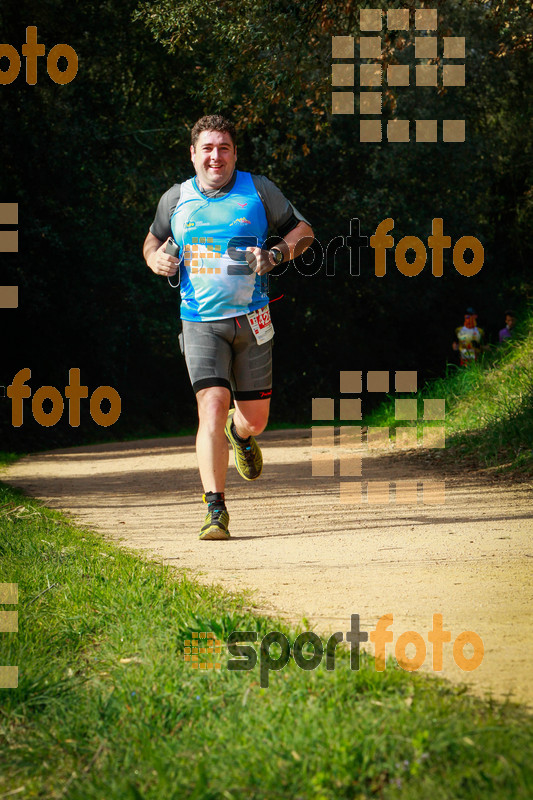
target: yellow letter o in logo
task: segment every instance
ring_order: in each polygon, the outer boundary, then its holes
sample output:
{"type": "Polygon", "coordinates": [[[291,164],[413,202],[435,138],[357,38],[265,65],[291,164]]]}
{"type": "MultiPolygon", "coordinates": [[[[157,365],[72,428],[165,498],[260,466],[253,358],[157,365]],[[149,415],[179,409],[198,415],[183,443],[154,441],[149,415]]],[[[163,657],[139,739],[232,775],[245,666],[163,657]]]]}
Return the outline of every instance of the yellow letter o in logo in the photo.
{"type": "Polygon", "coordinates": [[[119,394],[113,387],[107,386],[100,386],[92,394],[90,400],[90,413],[94,421],[100,426],[107,427],[114,424],[120,416],[121,410],[121,399],[119,394]],[[101,407],[101,402],[104,398],[110,401],[110,410],[106,413],[102,412],[101,407]]]}
{"type": "Polygon", "coordinates": [[[453,250],[453,262],[456,269],[461,275],[469,277],[478,273],[481,269],[484,263],[484,249],[481,243],[476,237],[470,236],[462,236],[456,243],[453,250]],[[464,257],[464,251],[468,249],[472,250],[473,258],[470,263],[465,262],[464,257]]]}
{"type": "Polygon", "coordinates": [[[32,399],[32,410],[35,420],[41,425],[47,427],[55,425],[62,417],[64,406],[63,398],[58,389],[52,386],[41,386],[35,393],[32,399]],[[52,408],[50,412],[44,412],[42,405],[45,399],[52,400],[52,408]]]}
{"type": "Polygon", "coordinates": [[[398,637],[395,647],[395,655],[399,666],[403,669],[409,671],[415,671],[419,669],[425,661],[426,655],[426,645],[422,636],[415,631],[406,631],[398,637]],[[408,644],[412,644],[416,647],[416,652],[414,656],[410,658],[406,656],[406,648],[408,644]]]}
{"type": "Polygon", "coordinates": [[[398,269],[404,276],[413,277],[419,274],[424,268],[427,258],[427,252],[423,243],[418,237],[412,236],[405,236],[399,241],[395,251],[395,261],[398,269]],[[407,262],[405,256],[408,249],[413,249],[416,255],[415,260],[411,263],[407,262]]]}
{"type": "Polygon", "coordinates": [[[484,648],[483,641],[479,635],[473,631],[464,631],[455,639],[453,647],[453,655],[456,665],[464,671],[474,671],[481,663],[484,656],[484,648]],[[465,657],[463,651],[466,644],[471,644],[474,649],[473,656],[469,659],[465,657]]]}
{"type": "Polygon", "coordinates": [[[21,59],[16,49],[12,46],[8,44],[2,44],[0,47],[0,58],[5,57],[9,59],[9,66],[7,70],[0,70],[0,85],[6,85],[12,83],[17,77],[20,71],[21,65],[21,59]]]}
{"type": "Polygon", "coordinates": [[[78,57],[76,51],[68,45],[64,44],[56,44],[50,51],[47,58],[47,69],[49,77],[56,83],[63,85],[71,82],[77,74],[78,68],[78,57]],[[65,57],[68,63],[67,68],[63,71],[59,70],[57,64],[60,57],[65,57]]]}

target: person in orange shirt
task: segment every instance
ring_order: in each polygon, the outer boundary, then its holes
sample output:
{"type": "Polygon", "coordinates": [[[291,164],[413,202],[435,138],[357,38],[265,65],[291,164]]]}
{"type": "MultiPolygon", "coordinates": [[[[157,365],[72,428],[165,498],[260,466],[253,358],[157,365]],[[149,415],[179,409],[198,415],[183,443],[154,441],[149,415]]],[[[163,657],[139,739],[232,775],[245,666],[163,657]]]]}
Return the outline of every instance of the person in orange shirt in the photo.
{"type": "Polygon", "coordinates": [[[466,366],[479,360],[482,351],[486,349],[484,342],[484,330],[477,326],[477,313],[472,307],[468,307],[465,313],[463,325],[456,328],[455,333],[455,339],[452,345],[453,349],[459,352],[460,362],[460,366],[466,366]]]}

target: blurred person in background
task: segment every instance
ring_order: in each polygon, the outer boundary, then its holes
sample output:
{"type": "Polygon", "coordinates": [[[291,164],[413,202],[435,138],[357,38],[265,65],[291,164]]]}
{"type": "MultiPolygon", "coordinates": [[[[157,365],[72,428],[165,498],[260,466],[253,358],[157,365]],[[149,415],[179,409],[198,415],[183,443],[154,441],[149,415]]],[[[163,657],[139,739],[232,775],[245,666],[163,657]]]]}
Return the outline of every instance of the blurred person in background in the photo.
{"type": "Polygon", "coordinates": [[[477,314],[474,308],[468,307],[465,312],[463,325],[456,328],[455,333],[455,339],[452,344],[453,349],[459,353],[460,362],[460,366],[467,366],[478,361],[481,355],[482,351],[488,349],[484,344],[484,329],[477,327],[477,314]]]}

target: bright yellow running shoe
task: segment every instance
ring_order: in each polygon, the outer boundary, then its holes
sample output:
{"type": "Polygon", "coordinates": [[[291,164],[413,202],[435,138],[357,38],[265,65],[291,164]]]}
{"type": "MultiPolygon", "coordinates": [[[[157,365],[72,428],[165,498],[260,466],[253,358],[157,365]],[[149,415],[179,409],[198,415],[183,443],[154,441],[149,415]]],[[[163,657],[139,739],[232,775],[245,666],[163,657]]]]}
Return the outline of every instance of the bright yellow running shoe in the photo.
{"type": "Polygon", "coordinates": [[[242,444],[237,440],[232,431],[232,423],[235,410],[234,408],[229,411],[225,428],[225,434],[233,448],[236,468],[241,476],[247,480],[255,480],[261,475],[263,464],[262,453],[254,437],[250,437],[248,444],[242,444]]]}
{"type": "MultiPolygon", "coordinates": [[[[199,535],[199,539],[204,540],[223,540],[231,538],[228,528],[229,524],[229,514],[227,509],[218,507],[212,510],[208,510],[203,527],[202,527],[199,535]]],[[[206,503],[205,494],[204,494],[203,499],[206,503]]]]}

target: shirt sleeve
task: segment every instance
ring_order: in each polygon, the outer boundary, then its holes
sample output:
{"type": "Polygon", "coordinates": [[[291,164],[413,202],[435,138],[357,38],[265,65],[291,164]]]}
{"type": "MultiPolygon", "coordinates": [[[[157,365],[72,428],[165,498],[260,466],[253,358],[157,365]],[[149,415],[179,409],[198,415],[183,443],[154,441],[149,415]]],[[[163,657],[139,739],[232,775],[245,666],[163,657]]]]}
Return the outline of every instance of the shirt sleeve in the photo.
{"type": "Polygon", "coordinates": [[[301,221],[310,224],[288,199],[284,196],[280,189],[270,180],[262,175],[252,175],[252,180],[265,208],[268,223],[269,227],[275,229],[280,236],[284,236],[295,227],[301,221]]]}
{"type": "Polygon", "coordinates": [[[175,184],[160,198],[155,217],[150,227],[150,231],[155,237],[161,241],[165,241],[171,234],[170,219],[179,201],[181,184],[175,184]]]}

